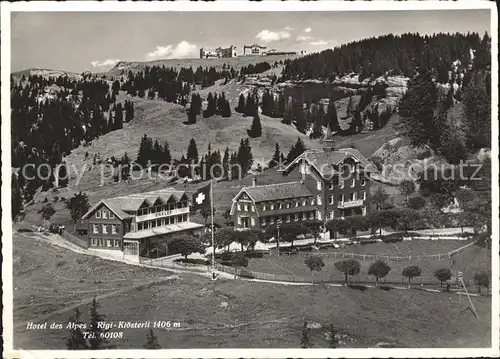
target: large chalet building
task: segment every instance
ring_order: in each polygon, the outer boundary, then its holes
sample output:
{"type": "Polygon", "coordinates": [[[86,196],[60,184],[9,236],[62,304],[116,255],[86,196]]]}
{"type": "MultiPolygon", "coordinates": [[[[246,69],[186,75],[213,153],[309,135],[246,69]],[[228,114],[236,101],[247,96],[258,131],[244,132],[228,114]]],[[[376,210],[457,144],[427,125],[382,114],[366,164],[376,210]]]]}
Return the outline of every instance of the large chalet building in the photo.
{"type": "Polygon", "coordinates": [[[234,198],[231,209],[232,219],[236,228],[241,230],[249,228],[263,228],[278,222],[289,223],[315,219],[326,222],[332,219],[369,215],[370,182],[369,173],[375,170],[368,160],[357,150],[350,148],[335,150],[333,137],[329,127],[323,141],[323,150],[308,150],[298,157],[283,170],[285,176],[299,170],[301,181],[257,186],[255,179],[252,186],[242,188],[234,198]]]}
{"type": "Polygon", "coordinates": [[[168,254],[168,241],[174,234],[183,233],[195,233],[200,231],[203,225],[196,223],[190,222],[190,207],[192,203],[192,198],[187,192],[169,188],[161,190],[101,200],[88,211],[82,218],[88,225],[88,234],[89,248],[122,251],[126,254],[145,256],[151,255],[151,252],[161,250],[168,254]]]}

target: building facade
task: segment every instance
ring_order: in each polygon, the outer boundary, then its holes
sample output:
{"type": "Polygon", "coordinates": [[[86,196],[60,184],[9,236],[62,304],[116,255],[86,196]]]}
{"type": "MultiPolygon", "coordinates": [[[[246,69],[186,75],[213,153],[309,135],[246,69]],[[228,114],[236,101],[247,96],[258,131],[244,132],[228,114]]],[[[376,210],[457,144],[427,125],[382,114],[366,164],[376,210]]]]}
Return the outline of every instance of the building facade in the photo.
{"type": "Polygon", "coordinates": [[[285,174],[298,170],[303,180],[304,184],[316,199],[318,208],[317,219],[326,221],[338,218],[342,219],[352,216],[369,216],[371,211],[370,200],[370,173],[377,172],[374,167],[357,149],[349,148],[335,150],[333,135],[328,127],[323,140],[323,149],[306,151],[298,157],[283,170],[285,174]]]}
{"type": "Polygon", "coordinates": [[[141,256],[151,256],[152,252],[168,254],[168,241],[174,234],[185,233],[195,234],[200,231],[203,225],[196,223],[190,222],[190,207],[193,201],[187,192],[175,190],[174,188],[168,188],[163,190],[101,200],[88,211],[82,218],[88,225],[87,234],[90,248],[124,251],[128,253],[132,249],[141,256]]]}
{"type": "Polygon", "coordinates": [[[237,52],[235,46],[232,45],[227,48],[218,47],[218,48],[213,49],[205,48],[201,48],[200,51],[200,59],[213,58],[232,58],[237,56],[237,52]]]}
{"type": "Polygon", "coordinates": [[[370,196],[370,172],[376,171],[368,160],[357,150],[350,148],[335,150],[332,132],[328,128],[323,141],[323,149],[306,151],[298,157],[284,169],[284,176],[294,171],[298,171],[302,180],[298,182],[280,183],[262,186],[245,187],[234,197],[231,209],[231,213],[235,227],[240,229],[251,228],[261,228],[274,224],[279,220],[283,223],[287,223],[313,219],[321,220],[325,223],[336,218],[343,219],[352,216],[368,216],[370,212],[369,200],[370,196]]]}
{"type": "Polygon", "coordinates": [[[252,44],[254,45],[244,45],[243,48],[243,55],[266,55],[267,51],[267,47],[265,46],[261,46],[257,44],[252,44]]]}
{"type": "Polygon", "coordinates": [[[252,187],[243,187],[238,194],[234,197],[230,213],[236,229],[263,229],[278,222],[287,223],[299,222],[307,220],[315,219],[317,210],[315,204],[315,199],[305,185],[301,182],[294,182],[264,185],[257,185],[255,177],[252,187]]]}

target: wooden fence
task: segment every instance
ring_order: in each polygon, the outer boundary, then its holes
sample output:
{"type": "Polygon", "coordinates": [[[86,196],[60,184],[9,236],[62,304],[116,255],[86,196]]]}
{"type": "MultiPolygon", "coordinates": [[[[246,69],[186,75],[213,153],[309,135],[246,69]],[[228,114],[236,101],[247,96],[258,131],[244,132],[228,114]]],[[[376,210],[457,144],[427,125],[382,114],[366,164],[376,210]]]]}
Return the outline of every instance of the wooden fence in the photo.
{"type": "Polygon", "coordinates": [[[368,259],[375,260],[382,260],[396,262],[407,262],[425,260],[438,260],[450,258],[462,252],[476,243],[474,242],[468,244],[449,252],[426,255],[402,256],[396,256],[372,254],[366,254],[330,251],[326,252],[307,252],[303,251],[291,252],[281,252],[280,255],[297,256],[306,258],[313,255],[332,257],[336,260],[339,259],[357,259],[364,260],[368,259]]]}
{"type": "MultiPolygon", "coordinates": [[[[341,284],[345,283],[345,279],[344,275],[331,275],[318,277],[314,276],[277,275],[253,271],[243,268],[237,268],[216,264],[216,268],[220,271],[238,276],[240,277],[272,281],[296,283],[324,283],[341,284]]],[[[408,278],[401,276],[387,276],[379,280],[379,285],[408,285],[408,278]]],[[[375,285],[375,278],[366,274],[360,274],[349,277],[348,284],[362,284],[375,285]]],[[[412,280],[412,285],[441,285],[440,281],[433,277],[429,277],[417,277],[412,280]]],[[[457,281],[453,281],[451,284],[458,286],[461,284],[457,281]]],[[[464,281],[466,285],[472,284],[468,281],[464,281]]]]}
{"type": "Polygon", "coordinates": [[[86,249],[89,247],[88,242],[87,240],[83,239],[73,235],[68,232],[64,230],[63,230],[61,234],[62,237],[72,243],[82,248],[86,249]]]}

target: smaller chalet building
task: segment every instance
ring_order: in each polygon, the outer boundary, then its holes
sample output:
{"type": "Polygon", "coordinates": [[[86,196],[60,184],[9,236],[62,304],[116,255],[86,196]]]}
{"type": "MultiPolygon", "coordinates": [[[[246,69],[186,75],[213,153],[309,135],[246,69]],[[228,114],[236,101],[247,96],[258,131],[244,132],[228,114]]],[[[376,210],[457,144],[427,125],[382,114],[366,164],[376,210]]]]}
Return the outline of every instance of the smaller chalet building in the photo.
{"type": "Polygon", "coordinates": [[[83,223],[88,223],[87,233],[89,244],[89,248],[122,251],[126,254],[131,254],[143,256],[151,256],[153,251],[157,257],[159,252],[168,254],[168,241],[174,234],[183,233],[189,233],[196,234],[204,226],[190,221],[190,207],[192,203],[192,198],[187,192],[177,190],[173,188],[167,188],[162,190],[106,199],[101,200],[88,211],[82,218],[83,223]]]}
{"type": "Polygon", "coordinates": [[[267,52],[267,47],[265,46],[261,46],[257,44],[252,44],[254,45],[244,45],[243,48],[243,54],[244,56],[249,55],[265,55],[267,52]]]}
{"type": "Polygon", "coordinates": [[[230,213],[236,229],[264,228],[269,225],[274,225],[280,220],[284,223],[289,223],[315,219],[317,210],[315,206],[315,200],[311,193],[303,183],[299,182],[294,182],[263,185],[258,186],[254,177],[253,186],[242,188],[238,194],[234,197],[230,213]]]}

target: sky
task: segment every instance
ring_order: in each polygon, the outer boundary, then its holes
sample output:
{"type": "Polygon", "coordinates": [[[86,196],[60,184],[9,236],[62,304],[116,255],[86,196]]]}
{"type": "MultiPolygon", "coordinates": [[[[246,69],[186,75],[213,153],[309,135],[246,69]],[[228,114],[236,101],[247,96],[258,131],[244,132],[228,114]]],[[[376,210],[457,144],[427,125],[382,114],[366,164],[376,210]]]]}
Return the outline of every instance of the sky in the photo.
{"type": "Polygon", "coordinates": [[[489,10],[429,10],[425,11],[307,12],[110,12],[19,12],[11,14],[11,68],[13,72],[35,67],[78,72],[87,71],[99,72],[108,70],[118,61],[144,61],[173,58],[198,58],[200,47],[211,47],[236,45],[238,53],[242,53],[243,45],[258,44],[282,51],[298,51],[315,52],[365,38],[392,33],[418,32],[422,34],[430,34],[438,32],[478,32],[482,35],[491,28],[489,10]]]}

